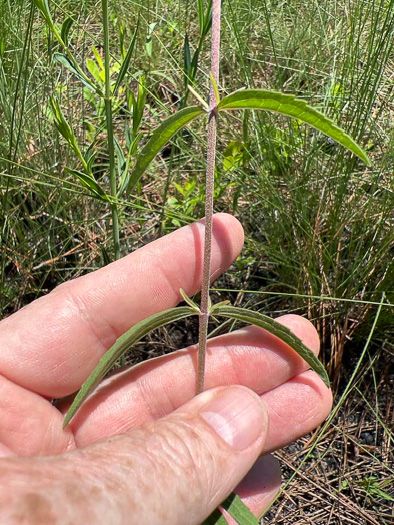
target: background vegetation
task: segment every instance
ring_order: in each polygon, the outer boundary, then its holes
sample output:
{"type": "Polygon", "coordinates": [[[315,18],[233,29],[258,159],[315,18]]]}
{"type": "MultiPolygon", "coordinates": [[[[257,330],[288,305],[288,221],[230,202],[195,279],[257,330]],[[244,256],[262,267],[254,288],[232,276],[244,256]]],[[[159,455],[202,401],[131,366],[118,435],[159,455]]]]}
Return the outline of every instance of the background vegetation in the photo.
{"type": "MultiPolygon", "coordinates": [[[[278,454],[284,465],[285,490],[265,518],[275,523],[392,524],[394,492],[393,436],[394,256],[394,0],[333,0],[323,3],[312,0],[225,0],[223,6],[223,35],[220,88],[224,94],[240,87],[265,87],[296,94],[333,118],[364,146],[373,162],[370,169],[322,136],[295,122],[262,112],[229,115],[221,119],[216,184],[216,210],[234,212],[246,229],[246,246],[240,258],[217,284],[216,296],[244,306],[250,305],[274,316],[293,311],[309,317],[318,328],[323,344],[322,358],[328,368],[336,395],[336,409],[326,426],[278,454]]],[[[82,151],[91,153],[94,177],[109,190],[104,103],[53,57],[60,49],[33,4],[25,0],[0,0],[0,315],[5,316],[55,287],[59,283],[110,262],[113,253],[110,208],[96,197],[65,167],[80,170],[80,160],[57,130],[49,98],[55,95],[82,151]]],[[[193,100],[186,86],[190,84],[207,99],[209,84],[209,28],[200,27],[196,0],[117,0],[110,3],[111,72],[114,83],[139,21],[135,46],[125,86],[118,89],[114,105],[117,168],[120,172],[163,118],[193,100]]],[[[164,149],[129,199],[119,198],[120,239],[122,255],[202,215],[205,160],[205,131],[198,122],[164,149]]],[[[69,45],[85,73],[104,87],[103,40],[99,2],[70,0],[50,3],[51,14],[58,25],[70,18],[69,45]]],[[[133,359],[156,355],[190,341],[195,327],[187,324],[187,336],[174,329],[138,349],[133,359]]]]}

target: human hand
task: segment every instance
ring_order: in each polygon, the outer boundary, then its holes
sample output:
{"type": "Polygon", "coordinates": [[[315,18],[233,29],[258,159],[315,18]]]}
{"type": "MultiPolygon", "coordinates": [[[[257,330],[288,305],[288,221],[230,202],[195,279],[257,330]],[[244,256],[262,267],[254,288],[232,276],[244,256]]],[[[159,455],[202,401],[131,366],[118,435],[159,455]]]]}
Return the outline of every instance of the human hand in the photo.
{"type": "MultiPolygon", "coordinates": [[[[313,429],[325,418],[331,407],[331,394],[324,384],[286,344],[260,328],[248,327],[209,341],[206,368],[206,392],[194,397],[196,378],[196,351],[194,347],[151,360],[107,378],[85,403],[67,428],[62,428],[65,405],[58,410],[49,399],[68,396],[78,389],[105,352],[130,326],[154,313],[176,305],[181,299],[178,289],[183,288],[190,297],[200,288],[204,224],[198,222],[175,232],[102,269],[64,284],[0,323],[0,500],[1,523],[134,523],[183,525],[201,523],[238,484],[236,491],[255,514],[261,514],[276,494],[280,483],[280,472],[276,460],[269,454],[313,429]]],[[[215,215],[212,261],[214,278],[230,265],[242,248],[243,236],[241,225],[229,215],[215,215]]],[[[305,318],[287,314],[279,319],[317,353],[320,342],[313,327],[305,318]]]]}

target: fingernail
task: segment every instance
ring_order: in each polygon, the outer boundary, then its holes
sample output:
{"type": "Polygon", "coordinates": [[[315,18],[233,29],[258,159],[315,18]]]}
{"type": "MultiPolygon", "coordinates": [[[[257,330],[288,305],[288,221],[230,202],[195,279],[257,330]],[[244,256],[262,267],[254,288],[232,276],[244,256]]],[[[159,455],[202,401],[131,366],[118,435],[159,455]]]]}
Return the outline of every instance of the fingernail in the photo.
{"type": "Polygon", "coordinates": [[[200,415],[216,433],[229,445],[236,451],[240,451],[244,450],[253,444],[262,433],[267,423],[266,411],[263,404],[258,396],[248,389],[240,387],[229,387],[220,392],[201,408],[200,415]]]}

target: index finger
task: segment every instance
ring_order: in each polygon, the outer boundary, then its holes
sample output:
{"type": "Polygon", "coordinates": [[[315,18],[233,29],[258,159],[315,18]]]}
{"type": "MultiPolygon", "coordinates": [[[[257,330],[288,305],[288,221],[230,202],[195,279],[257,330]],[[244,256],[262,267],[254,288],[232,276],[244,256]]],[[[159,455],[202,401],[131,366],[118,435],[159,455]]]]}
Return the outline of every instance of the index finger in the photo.
{"type": "MultiPolygon", "coordinates": [[[[119,336],[135,323],[157,312],[175,306],[181,299],[178,289],[183,288],[189,296],[199,291],[201,281],[204,223],[199,221],[178,230],[97,271],[59,286],[53,292],[29,305],[0,323],[0,373],[17,384],[48,397],[62,397],[77,390],[95,366],[100,358],[119,336]]],[[[216,214],[214,220],[214,228],[212,250],[212,274],[215,278],[230,265],[240,252],[243,242],[243,232],[240,223],[228,214],[216,214]]]]}

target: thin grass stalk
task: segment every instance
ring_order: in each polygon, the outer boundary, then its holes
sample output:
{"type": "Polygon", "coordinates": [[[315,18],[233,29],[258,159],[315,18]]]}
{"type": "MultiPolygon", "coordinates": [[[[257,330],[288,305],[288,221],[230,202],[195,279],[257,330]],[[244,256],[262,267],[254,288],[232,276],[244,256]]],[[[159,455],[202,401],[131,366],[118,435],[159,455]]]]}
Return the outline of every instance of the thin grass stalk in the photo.
{"type": "Polygon", "coordinates": [[[112,96],[110,80],[110,64],[109,41],[108,0],[102,0],[102,11],[104,35],[104,56],[105,78],[105,97],[104,95],[106,118],[107,136],[109,163],[110,187],[110,192],[112,199],[111,205],[112,219],[114,251],[114,256],[115,260],[120,258],[119,224],[118,211],[116,201],[117,189],[115,163],[114,138],[113,128],[112,107],[112,96]]]}
{"type": "MultiPolygon", "coordinates": [[[[27,89],[28,79],[29,60],[28,60],[31,43],[32,31],[34,16],[34,4],[31,3],[28,22],[23,47],[12,106],[9,140],[9,146],[7,168],[9,173],[12,174],[19,147],[22,130],[22,126],[27,89]],[[20,94],[20,87],[22,80],[23,70],[25,66],[25,77],[22,91],[20,115],[15,143],[13,142],[14,137],[17,107],[17,101],[20,94]]],[[[8,210],[8,200],[11,178],[7,176],[5,191],[3,192],[2,217],[2,228],[0,232],[4,246],[6,246],[9,232],[9,224],[7,212],[8,210]]],[[[1,264],[1,275],[4,275],[4,270],[6,258],[2,257],[1,264]]]]}
{"type": "MultiPolygon", "coordinates": [[[[205,362],[209,316],[209,289],[211,274],[211,262],[212,240],[214,187],[216,148],[217,126],[218,121],[217,104],[216,96],[214,86],[211,81],[210,97],[209,101],[210,109],[207,140],[207,161],[206,178],[205,201],[205,229],[201,302],[199,321],[199,342],[198,361],[197,384],[197,394],[204,390],[205,362]]],[[[212,76],[217,85],[219,85],[220,34],[221,10],[221,0],[213,0],[212,25],[211,62],[211,70],[212,76]]]]}

